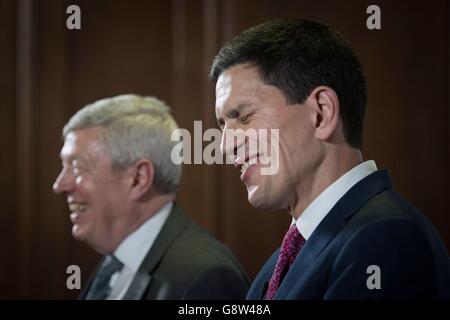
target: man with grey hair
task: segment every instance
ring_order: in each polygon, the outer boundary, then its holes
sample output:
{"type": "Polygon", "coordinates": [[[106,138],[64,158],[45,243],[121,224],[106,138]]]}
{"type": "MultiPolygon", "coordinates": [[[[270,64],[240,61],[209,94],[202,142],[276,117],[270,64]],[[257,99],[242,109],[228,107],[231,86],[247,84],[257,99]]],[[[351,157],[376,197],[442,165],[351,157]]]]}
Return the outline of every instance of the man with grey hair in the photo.
{"type": "Polygon", "coordinates": [[[133,95],[122,95],[101,100],[84,107],[73,116],[63,129],[64,145],[60,154],[63,168],[53,186],[54,192],[65,194],[71,214],[70,218],[73,224],[72,233],[74,238],[86,242],[97,251],[105,255],[80,296],[81,299],[239,299],[244,298],[249,285],[244,271],[230,250],[186,217],[179,206],[174,203],[176,191],[180,180],[182,168],[171,160],[171,151],[176,142],[171,141],[171,135],[177,126],[166,105],[156,98],[133,95]]]}

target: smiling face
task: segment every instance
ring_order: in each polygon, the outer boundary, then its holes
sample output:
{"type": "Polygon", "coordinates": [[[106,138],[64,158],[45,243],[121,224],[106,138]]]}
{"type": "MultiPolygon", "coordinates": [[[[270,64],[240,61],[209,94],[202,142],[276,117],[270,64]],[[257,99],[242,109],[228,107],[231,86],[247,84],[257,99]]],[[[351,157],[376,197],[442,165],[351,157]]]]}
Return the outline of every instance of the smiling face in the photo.
{"type": "Polygon", "coordinates": [[[103,135],[103,128],[98,126],[89,128],[71,131],[66,136],[64,145],[60,154],[63,168],[55,182],[53,188],[56,193],[62,193],[66,196],[70,212],[70,218],[73,224],[72,233],[76,239],[88,242],[95,249],[103,253],[112,251],[117,241],[113,235],[120,234],[120,230],[125,226],[129,215],[126,182],[124,170],[113,170],[111,160],[104,150],[103,135]]]}
{"type": "MultiPolygon", "coordinates": [[[[313,105],[309,98],[302,104],[288,104],[284,95],[277,87],[266,84],[262,82],[256,67],[249,64],[238,64],[224,71],[218,79],[216,86],[216,114],[217,120],[222,130],[231,129],[240,129],[244,130],[253,129],[279,129],[279,170],[273,175],[261,175],[261,161],[249,166],[250,159],[246,158],[247,164],[235,166],[241,171],[241,178],[247,189],[249,202],[255,207],[263,209],[275,209],[286,208],[291,211],[301,196],[308,197],[314,180],[314,175],[320,163],[321,146],[313,134],[317,120],[313,105]]],[[[224,135],[221,144],[222,152],[232,155],[232,150],[244,148],[248,149],[248,139],[236,143],[224,135]]],[[[271,141],[268,141],[267,150],[271,150],[271,141]]]]}

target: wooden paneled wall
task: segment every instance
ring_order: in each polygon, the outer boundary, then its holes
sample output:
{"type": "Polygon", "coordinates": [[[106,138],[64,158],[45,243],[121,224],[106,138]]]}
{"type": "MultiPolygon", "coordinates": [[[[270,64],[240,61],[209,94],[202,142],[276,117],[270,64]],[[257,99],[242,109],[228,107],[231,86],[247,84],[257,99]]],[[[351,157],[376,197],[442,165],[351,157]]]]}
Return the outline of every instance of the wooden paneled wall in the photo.
{"type": "MultiPolygon", "coordinates": [[[[1,0],[0,5],[0,148],[0,253],[0,298],[75,298],[79,292],[66,290],[66,268],[73,263],[81,267],[84,283],[100,256],[86,245],[72,240],[65,199],[52,194],[51,186],[60,168],[61,129],[70,116],[85,104],[104,97],[125,93],[155,95],[171,105],[179,126],[193,131],[194,120],[203,120],[203,130],[215,127],[214,106],[214,86],[207,78],[210,63],[222,44],[246,28],[272,18],[301,17],[322,21],[339,29],[354,46],[364,65],[369,85],[369,99],[365,130],[365,158],[377,160],[378,166],[389,169],[397,190],[422,210],[437,227],[450,248],[449,166],[450,12],[449,3],[445,0],[397,2],[377,1],[382,11],[382,30],[372,31],[365,28],[367,1],[233,0],[69,1],[33,0],[1,0]],[[79,5],[82,12],[82,30],[66,29],[66,7],[71,4],[79,5]]],[[[252,279],[267,258],[279,244],[290,220],[286,212],[261,213],[251,207],[235,169],[229,166],[185,165],[179,201],[195,220],[229,245],[241,260],[252,279]]]]}

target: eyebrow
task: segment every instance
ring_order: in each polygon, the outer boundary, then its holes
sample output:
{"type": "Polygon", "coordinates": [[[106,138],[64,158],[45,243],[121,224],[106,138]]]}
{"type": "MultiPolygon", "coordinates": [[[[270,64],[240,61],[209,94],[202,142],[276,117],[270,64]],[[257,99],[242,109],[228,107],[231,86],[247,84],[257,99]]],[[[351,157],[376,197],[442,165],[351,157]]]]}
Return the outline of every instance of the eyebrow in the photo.
{"type": "MultiPolygon", "coordinates": [[[[247,103],[241,103],[243,104],[239,104],[237,107],[227,111],[225,114],[225,118],[233,119],[237,119],[242,112],[244,110],[251,106],[251,104],[247,103]]],[[[223,118],[220,118],[217,120],[219,127],[224,124],[224,122],[223,118]]]]}

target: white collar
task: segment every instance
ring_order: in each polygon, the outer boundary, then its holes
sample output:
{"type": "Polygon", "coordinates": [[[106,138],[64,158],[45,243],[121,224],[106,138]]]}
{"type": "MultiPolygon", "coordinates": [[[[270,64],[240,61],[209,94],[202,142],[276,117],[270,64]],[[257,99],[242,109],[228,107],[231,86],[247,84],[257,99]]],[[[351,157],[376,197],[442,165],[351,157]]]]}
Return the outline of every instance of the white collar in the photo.
{"type": "Polygon", "coordinates": [[[161,229],[168,217],[173,206],[173,202],[170,202],[163,207],[146,221],[137,229],[123,240],[114,252],[115,257],[121,261],[126,266],[131,269],[134,273],[137,272],[146,255],[152,246],[161,229]]]}
{"type": "Polygon", "coordinates": [[[311,235],[320,223],[334,206],[344,195],[350,188],[370,174],[377,170],[376,164],[372,159],[356,166],[339,178],[329,186],[318,196],[310,204],[301,214],[297,221],[293,220],[302,236],[307,240],[311,235]]]}

